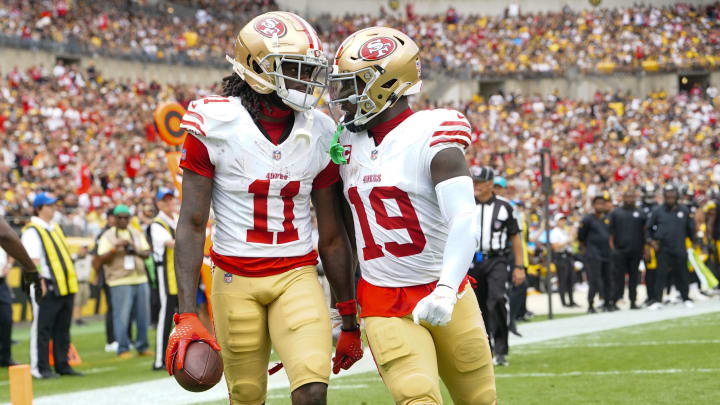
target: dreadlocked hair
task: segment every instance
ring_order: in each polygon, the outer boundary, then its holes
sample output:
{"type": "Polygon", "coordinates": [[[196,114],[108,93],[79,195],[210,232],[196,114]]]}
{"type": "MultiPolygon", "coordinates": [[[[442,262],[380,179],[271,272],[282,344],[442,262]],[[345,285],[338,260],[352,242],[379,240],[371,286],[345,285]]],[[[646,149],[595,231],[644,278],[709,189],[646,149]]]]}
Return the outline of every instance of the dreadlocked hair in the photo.
{"type": "Polygon", "coordinates": [[[258,117],[262,111],[262,105],[271,112],[277,105],[281,105],[282,101],[274,92],[270,94],[262,94],[258,93],[245,81],[235,72],[227,76],[222,79],[222,96],[227,97],[236,97],[240,98],[242,104],[252,117],[258,117]]]}

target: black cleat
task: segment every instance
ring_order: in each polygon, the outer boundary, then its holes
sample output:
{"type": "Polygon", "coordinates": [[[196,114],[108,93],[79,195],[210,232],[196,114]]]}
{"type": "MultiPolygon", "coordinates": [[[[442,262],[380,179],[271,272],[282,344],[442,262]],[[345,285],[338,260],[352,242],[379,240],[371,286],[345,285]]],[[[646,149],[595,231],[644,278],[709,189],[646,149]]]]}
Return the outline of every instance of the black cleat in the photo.
{"type": "Polygon", "coordinates": [[[499,354],[493,358],[493,364],[496,366],[508,366],[509,364],[507,360],[505,355],[499,354]]]}
{"type": "Polygon", "coordinates": [[[57,373],[62,376],[73,376],[77,377],[85,375],[83,373],[79,372],[72,368],[69,368],[61,371],[58,371],[57,373]]]}

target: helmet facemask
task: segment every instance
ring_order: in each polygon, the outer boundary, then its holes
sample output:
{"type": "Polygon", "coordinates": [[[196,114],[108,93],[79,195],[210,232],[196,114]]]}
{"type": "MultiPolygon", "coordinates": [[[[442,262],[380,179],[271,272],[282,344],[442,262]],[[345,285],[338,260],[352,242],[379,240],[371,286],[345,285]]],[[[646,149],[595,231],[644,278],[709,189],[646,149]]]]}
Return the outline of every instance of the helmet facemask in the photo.
{"type": "Polygon", "coordinates": [[[245,76],[249,76],[261,85],[274,91],[281,100],[288,106],[297,111],[306,111],[316,107],[327,87],[327,81],[329,70],[327,60],[321,52],[309,48],[306,55],[272,53],[267,55],[257,62],[262,73],[251,71],[233,58],[226,57],[233,65],[234,71],[245,81],[245,76]],[[260,74],[270,77],[271,81],[264,80],[260,74]]]}
{"type": "Polygon", "coordinates": [[[349,72],[341,73],[337,72],[337,65],[334,65],[333,72],[328,79],[330,90],[330,111],[339,115],[340,119],[333,117],[338,121],[342,120],[342,124],[350,130],[354,132],[362,131],[365,124],[389,106],[388,102],[381,109],[377,110],[377,105],[369,95],[369,91],[381,75],[377,70],[372,67],[367,67],[354,72],[349,72]],[[351,111],[346,111],[344,115],[336,110],[341,110],[344,103],[346,106],[355,105],[354,115],[351,111]]]}
{"type": "Polygon", "coordinates": [[[372,65],[353,72],[347,72],[339,73],[337,63],[333,68],[333,72],[329,75],[328,82],[330,89],[330,111],[336,121],[341,122],[350,132],[360,132],[364,130],[367,123],[387,109],[391,107],[399,100],[401,96],[415,94],[419,91],[420,85],[413,85],[407,82],[401,82],[394,78],[383,78],[384,68],[379,65],[372,65]],[[354,114],[350,111],[343,114],[336,110],[343,105],[356,105],[354,114]],[[335,115],[343,117],[339,120],[335,115]],[[377,103],[374,98],[380,99],[377,103]]]}

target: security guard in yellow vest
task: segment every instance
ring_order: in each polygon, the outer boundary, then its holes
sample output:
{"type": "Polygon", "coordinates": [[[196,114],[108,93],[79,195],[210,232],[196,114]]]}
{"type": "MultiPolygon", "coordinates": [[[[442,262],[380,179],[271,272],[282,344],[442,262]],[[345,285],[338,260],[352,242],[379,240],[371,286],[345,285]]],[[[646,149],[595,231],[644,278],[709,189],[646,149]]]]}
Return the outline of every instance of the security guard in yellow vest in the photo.
{"type": "Polygon", "coordinates": [[[156,265],[160,305],[157,328],[155,358],[152,370],[165,370],[164,357],[172,327],[173,314],[178,311],[177,284],[175,276],[174,262],[175,231],[177,223],[177,201],[171,189],[161,187],[156,194],[156,202],[159,212],[151,224],[148,231],[153,251],[153,255],[156,265]]]}
{"type": "Polygon", "coordinates": [[[70,329],[72,318],[74,295],[77,291],[78,287],[74,266],[64,234],[58,225],[51,223],[55,212],[55,204],[57,199],[45,193],[39,193],[32,202],[36,215],[32,217],[30,222],[23,230],[21,240],[30,257],[36,265],[43,281],[42,296],[36,291],[31,294],[33,309],[33,319],[30,343],[31,373],[35,378],[44,379],[58,377],[50,370],[49,359],[49,341],[53,340],[53,353],[55,370],[58,374],[75,376],[82,375],[69,366],[67,355],[70,343],[70,329]]]}

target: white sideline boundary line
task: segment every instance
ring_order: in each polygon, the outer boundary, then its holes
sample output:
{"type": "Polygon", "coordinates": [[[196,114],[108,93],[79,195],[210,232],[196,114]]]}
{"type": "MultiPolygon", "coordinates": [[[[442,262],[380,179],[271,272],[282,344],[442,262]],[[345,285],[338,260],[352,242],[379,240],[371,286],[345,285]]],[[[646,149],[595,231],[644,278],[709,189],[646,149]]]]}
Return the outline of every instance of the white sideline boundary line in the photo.
{"type": "MultiPolygon", "coordinates": [[[[695,304],[695,309],[688,309],[682,306],[668,307],[660,311],[638,310],[596,314],[521,324],[520,331],[525,337],[521,338],[510,335],[510,348],[538,342],[647,323],[720,312],[720,301],[713,300],[695,304]]],[[[226,385],[221,383],[210,390],[202,393],[192,393],[184,390],[170,377],[139,383],[40,397],[33,401],[33,405],[53,405],[62,404],[85,405],[141,405],[148,404],[181,405],[200,404],[224,399],[228,397],[226,385]]],[[[720,369],[669,369],[665,370],[641,370],[555,373],[497,374],[497,378],[528,377],[545,377],[595,375],[638,374],[705,373],[720,371],[720,369]]],[[[332,375],[331,379],[377,370],[371,354],[367,348],[364,357],[349,370],[342,370],[338,376],[332,375]]],[[[285,396],[270,392],[274,389],[287,388],[289,384],[284,369],[268,378],[268,399],[277,399],[285,396]]],[[[329,389],[363,389],[365,385],[354,382],[354,385],[330,384],[329,389]]]]}

